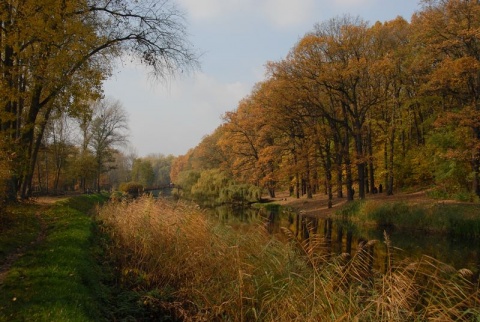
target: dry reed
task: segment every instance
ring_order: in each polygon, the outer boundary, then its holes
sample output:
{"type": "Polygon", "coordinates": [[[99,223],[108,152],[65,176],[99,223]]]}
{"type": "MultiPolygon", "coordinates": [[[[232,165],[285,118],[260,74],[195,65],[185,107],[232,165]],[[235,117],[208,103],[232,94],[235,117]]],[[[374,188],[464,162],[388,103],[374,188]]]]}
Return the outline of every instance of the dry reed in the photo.
{"type": "MultiPolygon", "coordinates": [[[[268,234],[262,225],[253,225],[240,231],[214,222],[197,207],[187,203],[143,198],[129,203],[112,203],[101,208],[98,217],[111,237],[111,254],[119,265],[122,285],[143,294],[143,305],[153,307],[158,314],[167,314],[175,320],[192,321],[226,320],[231,321],[318,321],[322,320],[343,321],[470,320],[480,317],[479,288],[473,281],[469,270],[457,271],[426,256],[417,262],[400,262],[388,261],[386,273],[381,274],[372,268],[373,249],[377,241],[369,241],[359,246],[356,253],[333,256],[328,251],[328,241],[311,232],[309,240],[299,241],[289,230],[284,231],[291,242],[283,243],[268,234]]],[[[386,235],[385,243],[392,257],[394,251],[386,235]]]]}

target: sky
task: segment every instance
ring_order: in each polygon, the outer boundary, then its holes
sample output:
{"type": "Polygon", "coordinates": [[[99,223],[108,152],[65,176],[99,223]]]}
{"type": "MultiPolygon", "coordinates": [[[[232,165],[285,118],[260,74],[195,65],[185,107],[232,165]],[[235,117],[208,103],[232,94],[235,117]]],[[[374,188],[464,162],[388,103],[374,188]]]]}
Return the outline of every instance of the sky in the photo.
{"type": "Polygon", "coordinates": [[[183,155],[199,144],[204,136],[211,134],[222,122],[222,116],[225,112],[235,110],[240,100],[250,94],[254,85],[265,79],[265,64],[270,61],[281,61],[304,34],[313,30],[314,25],[345,14],[362,18],[372,24],[378,21],[388,21],[400,16],[407,20],[421,8],[418,0],[176,0],[178,8],[184,12],[190,41],[200,53],[200,68],[192,73],[180,74],[166,81],[156,82],[150,78],[147,69],[135,63],[123,63],[118,65],[113,75],[104,85],[105,96],[120,100],[129,117],[129,131],[130,151],[141,157],[151,154],[183,155]]]}

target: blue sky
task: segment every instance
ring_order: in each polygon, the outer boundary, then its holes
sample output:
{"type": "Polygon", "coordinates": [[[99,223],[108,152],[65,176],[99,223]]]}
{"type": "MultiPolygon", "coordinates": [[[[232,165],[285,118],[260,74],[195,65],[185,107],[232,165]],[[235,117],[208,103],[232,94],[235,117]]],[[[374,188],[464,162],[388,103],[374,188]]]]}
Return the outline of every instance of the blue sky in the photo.
{"type": "Polygon", "coordinates": [[[201,69],[192,74],[182,74],[165,82],[157,83],[148,77],[148,71],[141,66],[131,63],[120,64],[112,77],[105,84],[105,95],[120,100],[129,116],[130,136],[130,144],[139,157],[154,153],[181,155],[197,145],[205,135],[211,134],[222,122],[221,118],[224,113],[235,109],[241,99],[249,94],[254,84],[264,79],[264,66],[266,62],[281,60],[304,34],[312,30],[314,25],[339,15],[348,14],[361,17],[372,24],[377,21],[388,21],[400,15],[409,21],[414,12],[420,10],[419,1],[415,0],[177,0],[178,7],[186,13],[187,26],[191,42],[203,54],[200,59],[201,69]]]}

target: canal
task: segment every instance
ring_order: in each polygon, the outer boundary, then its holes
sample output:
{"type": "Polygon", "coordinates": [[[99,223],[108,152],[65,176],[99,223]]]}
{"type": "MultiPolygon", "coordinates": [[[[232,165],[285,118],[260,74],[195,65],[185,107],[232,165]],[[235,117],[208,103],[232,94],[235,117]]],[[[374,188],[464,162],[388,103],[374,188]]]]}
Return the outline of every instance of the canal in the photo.
{"type": "Polygon", "coordinates": [[[385,230],[369,227],[360,227],[353,224],[329,219],[321,219],[304,216],[298,213],[283,210],[279,207],[257,208],[234,208],[223,206],[212,211],[213,216],[223,223],[235,227],[254,224],[263,225],[268,232],[286,240],[285,228],[290,231],[290,236],[294,236],[300,241],[304,240],[315,234],[324,240],[324,245],[332,255],[346,253],[352,255],[359,250],[359,245],[368,241],[376,240],[373,252],[374,267],[380,271],[384,271],[387,253],[385,235],[389,239],[393,256],[392,260],[399,261],[406,259],[413,261],[418,260],[423,256],[428,256],[443,263],[450,265],[456,269],[469,268],[477,277],[480,270],[480,244],[478,240],[465,240],[452,238],[447,235],[420,232],[385,230]]]}

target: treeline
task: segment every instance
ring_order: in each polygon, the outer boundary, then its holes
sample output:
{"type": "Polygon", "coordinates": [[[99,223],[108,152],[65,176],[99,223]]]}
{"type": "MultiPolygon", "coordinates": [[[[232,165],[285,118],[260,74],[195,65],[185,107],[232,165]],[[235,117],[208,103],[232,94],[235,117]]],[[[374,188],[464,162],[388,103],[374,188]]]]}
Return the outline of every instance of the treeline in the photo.
{"type": "Polygon", "coordinates": [[[338,17],[319,24],[299,40],[283,60],[266,64],[266,80],[257,84],[250,94],[239,103],[236,109],[224,115],[224,123],[187,154],[177,159],[172,170],[172,179],[181,185],[186,171],[199,173],[211,169],[219,169],[235,180],[267,189],[272,197],[279,188],[287,188],[297,196],[325,192],[330,197],[365,198],[367,193],[375,193],[381,189],[391,195],[396,189],[434,187],[435,193],[471,199],[480,196],[480,22],[480,2],[464,0],[426,0],[419,11],[412,16],[410,22],[400,17],[371,25],[362,19],[349,16],[338,17]]]}
{"type": "Polygon", "coordinates": [[[123,183],[136,183],[142,187],[165,186],[170,184],[170,169],[174,155],[151,154],[145,157],[138,157],[135,152],[123,152],[128,145],[128,118],[121,104],[118,100],[107,98],[92,102],[89,106],[90,113],[80,118],[74,118],[60,114],[53,115],[46,127],[36,160],[31,190],[33,195],[60,194],[74,191],[79,192],[99,192],[103,190],[118,190],[123,183]]]}
{"type": "MultiPolygon", "coordinates": [[[[8,0],[0,2],[0,160],[2,166],[0,199],[28,198],[32,194],[35,174],[39,166],[38,160],[43,151],[50,149],[46,136],[55,119],[69,117],[81,123],[94,121],[96,106],[90,103],[102,97],[102,82],[110,76],[118,59],[127,59],[147,65],[155,77],[167,77],[179,70],[187,70],[197,65],[197,55],[188,41],[182,13],[168,0],[157,1],[141,0],[137,1],[121,0],[8,0]]],[[[90,171],[89,167],[81,166],[79,171],[90,171]]],[[[97,188],[99,185],[99,170],[97,166],[97,188]]],[[[103,130],[108,131],[108,124],[104,124],[103,130]]],[[[100,156],[105,161],[109,156],[100,156]]],[[[57,150],[56,159],[61,154],[57,150]]],[[[46,186],[45,180],[40,184],[46,186]]],[[[81,180],[81,175],[76,177],[81,180]]]]}
{"type": "Polygon", "coordinates": [[[119,190],[124,183],[137,184],[143,188],[165,186],[170,184],[170,170],[174,155],[151,154],[145,157],[138,157],[135,152],[125,152],[128,142],[127,117],[119,102],[106,99],[97,102],[93,105],[103,105],[91,107],[94,112],[91,118],[87,118],[81,121],[64,116],[59,118],[52,118],[46,129],[36,162],[32,183],[32,195],[61,194],[71,192],[99,192],[103,190],[119,190]]]}

